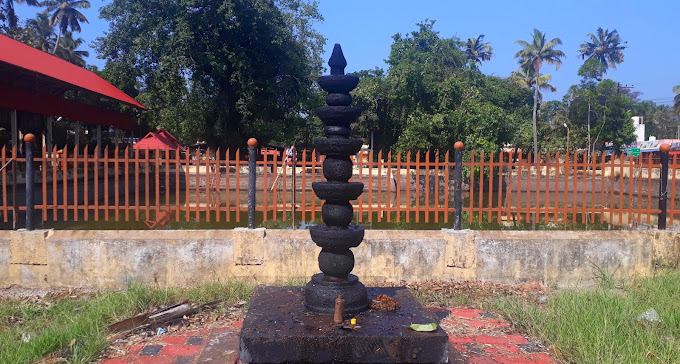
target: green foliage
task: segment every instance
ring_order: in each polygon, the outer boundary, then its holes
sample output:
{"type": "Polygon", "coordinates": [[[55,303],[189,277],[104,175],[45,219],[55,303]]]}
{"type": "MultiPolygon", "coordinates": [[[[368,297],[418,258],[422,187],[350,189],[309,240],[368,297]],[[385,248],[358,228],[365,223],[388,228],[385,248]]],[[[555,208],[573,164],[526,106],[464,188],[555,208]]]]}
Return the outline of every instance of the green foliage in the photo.
{"type": "Polygon", "coordinates": [[[374,131],[376,148],[387,150],[394,149],[401,151],[424,149],[453,150],[453,145],[457,140],[466,143],[466,150],[481,149],[497,151],[504,144],[512,140],[520,124],[528,120],[531,93],[505,79],[484,75],[473,69],[465,68],[468,57],[462,49],[464,45],[456,38],[441,38],[434,28],[434,21],[426,21],[417,24],[418,29],[405,36],[394,34],[390,55],[387,61],[389,68],[387,74],[381,69],[357,72],[361,82],[354,93],[355,103],[364,110],[354,131],[358,137],[369,138],[370,131],[374,131]]]}
{"type": "Polygon", "coordinates": [[[603,76],[606,71],[607,66],[598,61],[596,58],[588,58],[584,63],[578,70],[577,74],[582,77],[584,81],[593,80],[601,81],[603,76]]]}
{"type": "Polygon", "coordinates": [[[536,74],[533,68],[521,68],[511,73],[510,80],[514,83],[525,89],[530,90],[538,83],[539,90],[538,94],[539,98],[539,102],[542,101],[542,95],[540,90],[546,90],[554,92],[558,89],[549,83],[552,79],[552,76],[548,74],[542,74],[536,78],[536,74]]]}
{"type": "Polygon", "coordinates": [[[0,0],[0,33],[6,33],[11,31],[12,29],[17,28],[19,19],[16,14],[14,7],[15,7],[14,3],[25,3],[31,6],[38,6],[39,2],[36,0],[0,0]]]}
{"type": "Polygon", "coordinates": [[[472,69],[477,69],[477,64],[483,61],[487,61],[491,59],[493,55],[493,47],[491,47],[489,42],[483,42],[484,36],[483,34],[475,38],[469,38],[465,45],[465,51],[468,60],[470,64],[472,69]]]}
{"type": "Polygon", "coordinates": [[[87,51],[77,49],[85,42],[82,38],[73,38],[72,32],[67,31],[59,40],[59,45],[56,49],[55,56],[81,67],[85,67],[86,63],[84,58],[89,56],[89,52],[87,51]]]}
{"type": "Polygon", "coordinates": [[[680,356],[680,313],[677,309],[677,303],[680,298],[680,287],[677,283],[680,276],[676,271],[652,277],[636,279],[628,282],[615,280],[610,276],[596,272],[599,283],[595,289],[578,291],[572,290],[559,291],[551,296],[548,305],[542,306],[528,303],[515,298],[501,298],[493,306],[510,318],[516,328],[545,340],[567,362],[584,363],[675,363],[680,356]],[[635,317],[653,307],[665,322],[658,324],[638,321],[635,317]]]}
{"type": "Polygon", "coordinates": [[[24,38],[22,39],[17,39],[38,49],[44,52],[49,53],[51,49],[53,49],[56,42],[56,35],[53,28],[50,24],[49,19],[47,14],[37,14],[34,19],[28,19],[26,22],[26,26],[23,32],[24,38]]]}
{"type": "Polygon", "coordinates": [[[609,67],[616,68],[616,65],[622,63],[624,59],[623,50],[627,47],[621,44],[628,43],[622,41],[616,29],[610,31],[598,27],[597,34],[589,33],[587,36],[591,39],[581,44],[579,51],[581,58],[587,59],[583,66],[579,69],[578,74],[586,79],[594,79],[600,82],[609,67]]]}
{"type": "Polygon", "coordinates": [[[184,289],[160,289],[137,284],[130,285],[127,290],[119,292],[100,293],[91,297],[62,299],[55,302],[36,302],[0,299],[0,363],[33,363],[53,352],[63,350],[68,356],[69,361],[75,363],[88,363],[93,361],[98,353],[107,345],[107,327],[116,322],[149,310],[183,301],[198,303],[205,303],[220,299],[223,307],[228,307],[241,300],[249,300],[252,294],[253,285],[240,281],[230,281],[225,283],[217,282],[184,289]]]}
{"type": "Polygon", "coordinates": [[[662,106],[649,110],[645,113],[639,113],[635,115],[644,115],[645,129],[645,139],[649,139],[649,136],[654,136],[658,139],[672,139],[677,137],[680,125],[680,116],[674,111],[672,107],[662,106]]]}
{"type": "Polygon", "coordinates": [[[562,63],[561,59],[567,56],[555,47],[562,44],[561,38],[554,38],[548,41],[545,34],[537,29],[533,30],[531,42],[520,40],[515,42],[523,48],[515,54],[515,58],[517,58],[521,68],[533,68],[536,74],[538,74],[544,62],[555,66],[558,70],[562,63]]]}
{"type": "MultiPolygon", "coordinates": [[[[550,101],[541,104],[540,111],[537,118],[537,137],[540,147],[540,152],[544,155],[549,152],[553,154],[560,150],[564,152],[566,144],[566,138],[567,130],[564,126],[565,123],[569,124],[564,104],[560,101],[550,101]]],[[[532,150],[533,141],[533,132],[532,125],[527,122],[522,124],[512,143],[516,147],[524,151],[532,150]]],[[[570,150],[573,150],[573,145],[570,139],[570,150]]]]}
{"type": "Polygon", "coordinates": [[[60,42],[61,35],[66,33],[70,27],[72,32],[80,32],[81,30],[80,22],[90,23],[87,19],[77,8],[81,8],[85,9],[90,8],[90,3],[86,0],[46,0],[40,3],[41,6],[47,6],[43,13],[46,14],[52,12],[50,19],[50,25],[53,27],[57,27],[57,38],[55,47],[52,51],[52,55],[57,53],[57,46],[60,42]]]}
{"type": "Polygon", "coordinates": [[[107,60],[106,73],[114,75],[113,84],[129,86],[134,84],[139,91],[139,100],[151,109],[143,115],[142,122],[152,127],[165,127],[185,142],[204,140],[215,146],[242,146],[249,137],[256,137],[261,144],[290,142],[298,135],[306,135],[311,138],[319,129],[308,127],[314,107],[320,104],[321,99],[311,85],[321,70],[320,55],[324,40],[312,27],[313,23],[322,19],[314,3],[295,0],[268,1],[264,0],[153,0],[116,0],[101,9],[101,17],[111,22],[107,37],[98,38],[96,46],[99,56],[107,60]]]}
{"type": "Polygon", "coordinates": [[[580,148],[588,148],[587,139],[588,104],[590,104],[590,116],[591,142],[593,150],[604,149],[607,142],[612,142],[615,148],[626,145],[634,141],[634,127],[631,121],[631,112],[634,103],[630,97],[621,93],[616,82],[608,78],[598,83],[592,82],[583,83],[579,85],[572,86],[564,99],[564,105],[571,130],[572,146],[580,148]]]}
{"type": "MultiPolygon", "coordinates": [[[[561,59],[567,56],[555,47],[561,45],[562,41],[557,37],[547,41],[546,34],[535,28],[532,35],[531,43],[521,40],[515,42],[523,48],[515,54],[515,59],[517,57],[520,68],[524,72],[525,78],[532,82],[534,87],[534,98],[532,124],[534,160],[538,160],[538,137],[537,116],[539,100],[539,89],[541,86],[540,70],[544,62],[553,65],[555,65],[558,70],[562,63],[561,59]]],[[[549,80],[544,80],[546,85],[549,80]]]]}

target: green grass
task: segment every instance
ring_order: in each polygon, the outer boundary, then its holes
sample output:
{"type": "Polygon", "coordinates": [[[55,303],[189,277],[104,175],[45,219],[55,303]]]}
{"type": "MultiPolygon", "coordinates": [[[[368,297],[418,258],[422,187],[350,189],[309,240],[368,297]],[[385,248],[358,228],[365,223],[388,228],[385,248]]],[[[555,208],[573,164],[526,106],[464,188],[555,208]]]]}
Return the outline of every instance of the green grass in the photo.
{"type": "Polygon", "coordinates": [[[203,303],[220,299],[224,300],[224,305],[229,306],[240,300],[249,300],[252,293],[252,285],[239,281],[231,281],[225,284],[216,283],[185,289],[161,289],[140,285],[132,285],[124,291],[97,294],[93,296],[75,299],[60,299],[53,303],[39,302],[23,302],[16,300],[0,300],[0,363],[29,363],[57,351],[66,352],[70,362],[77,363],[85,363],[93,359],[107,345],[106,330],[110,324],[155,307],[172,304],[186,300],[197,303],[203,303]],[[26,342],[21,338],[29,335],[31,339],[26,342]]]}
{"type": "MultiPolygon", "coordinates": [[[[413,289],[415,294],[421,302],[446,306],[469,305],[503,313],[517,329],[540,339],[566,361],[576,363],[680,363],[680,271],[627,281],[618,281],[597,270],[595,274],[600,283],[596,288],[584,290],[559,290],[552,294],[547,304],[537,304],[534,296],[529,298],[494,289],[492,294],[485,294],[484,287],[468,289],[458,287],[453,290],[413,289]],[[649,308],[654,308],[664,320],[663,324],[644,324],[634,319],[649,308]]],[[[225,284],[217,283],[184,289],[160,289],[134,284],[124,291],[97,294],[89,297],[29,302],[14,300],[0,300],[0,363],[29,363],[54,352],[67,351],[70,363],[88,363],[106,346],[106,329],[112,323],[150,309],[186,300],[200,304],[223,298],[226,308],[241,300],[249,300],[254,286],[240,281],[232,281],[225,284]],[[22,335],[32,337],[27,344],[22,340],[22,335]]],[[[302,285],[306,280],[281,281],[281,285],[302,285]]]]}
{"type": "Polygon", "coordinates": [[[653,277],[635,279],[628,282],[619,282],[599,273],[600,284],[596,289],[582,290],[564,290],[555,292],[545,305],[534,304],[514,297],[501,297],[491,302],[487,308],[504,312],[516,328],[541,339],[550,346],[567,362],[582,363],[680,363],[680,272],[672,272],[653,277]],[[647,324],[636,321],[636,316],[653,307],[663,320],[663,324],[647,324]]]}

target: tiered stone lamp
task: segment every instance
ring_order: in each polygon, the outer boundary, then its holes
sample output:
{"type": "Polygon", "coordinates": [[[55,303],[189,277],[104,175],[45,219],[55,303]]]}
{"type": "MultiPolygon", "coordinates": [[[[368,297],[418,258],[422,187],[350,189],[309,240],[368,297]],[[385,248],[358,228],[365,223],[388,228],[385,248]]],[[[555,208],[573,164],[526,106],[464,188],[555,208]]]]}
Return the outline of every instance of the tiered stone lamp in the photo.
{"type": "Polygon", "coordinates": [[[356,121],[361,112],[361,108],[349,106],[353,100],[349,92],[357,86],[359,81],[358,77],[343,74],[347,64],[339,44],[335,44],[329,63],[331,74],[319,77],[318,82],[322,89],[329,93],[326,98],[327,106],[317,108],[316,112],[325,125],[324,132],[327,138],[315,140],[316,149],[326,157],[323,163],[323,174],[327,181],[313,183],[312,187],[316,195],[325,202],[322,208],[322,218],[325,225],[310,227],[310,234],[313,241],[322,248],[318,258],[319,267],[322,273],[315,274],[305,288],[305,307],[314,312],[332,314],[335,307],[334,303],[339,294],[345,299],[345,314],[354,314],[368,309],[367,290],[355,275],[350,274],[354,266],[354,255],[350,249],[361,244],[364,236],[364,228],[350,225],[353,215],[353,210],[350,201],[358,198],[363,191],[363,183],[349,181],[352,175],[353,164],[350,158],[361,150],[362,140],[349,138],[352,123],[356,121]]]}
{"type": "Polygon", "coordinates": [[[349,202],[358,198],[363,191],[363,184],[350,182],[353,166],[350,157],[360,151],[362,140],[350,139],[350,126],[360,115],[360,109],[350,106],[352,99],[349,93],[358,85],[359,78],[343,74],[347,64],[340,46],[336,44],[329,62],[332,74],[318,78],[319,85],[328,93],[326,100],[328,106],[317,108],[317,113],[325,125],[324,131],[327,138],[315,141],[316,149],[324,155],[323,172],[327,181],[313,183],[312,187],[317,196],[325,202],[322,207],[322,218],[325,225],[310,227],[310,234],[313,241],[322,248],[318,258],[319,267],[322,273],[315,274],[305,287],[290,287],[268,286],[255,289],[240,335],[240,361],[248,363],[448,363],[449,343],[446,333],[440,328],[432,332],[416,332],[407,328],[414,323],[431,323],[436,321],[405,287],[371,287],[367,289],[352,272],[354,265],[354,256],[350,248],[359,246],[364,238],[364,228],[350,225],[354,210],[349,202]],[[368,310],[369,300],[380,296],[387,296],[399,304],[394,310],[368,310]]]}

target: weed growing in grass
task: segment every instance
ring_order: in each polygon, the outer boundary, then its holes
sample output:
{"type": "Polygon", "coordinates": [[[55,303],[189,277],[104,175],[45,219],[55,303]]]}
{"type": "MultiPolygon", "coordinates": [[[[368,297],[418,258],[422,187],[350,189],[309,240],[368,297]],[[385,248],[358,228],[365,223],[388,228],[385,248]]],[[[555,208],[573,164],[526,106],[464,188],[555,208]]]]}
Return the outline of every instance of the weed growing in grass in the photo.
{"type": "Polygon", "coordinates": [[[629,282],[617,281],[600,271],[599,284],[595,289],[583,290],[565,290],[556,292],[545,306],[533,305],[511,297],[501,297],[491,304],[495,309],[504,312],[518,329],[543,339],[568,362],[584,363],[680,363],[680,305],[680,272],[671,272],[648,278],[638,278],[629,282]],[[647,324],[637,321],[635,317],[650,308],[655,308],[664,322],[660,324],[647,324]]]}
{"type": "Polygon", "coordinates": [[[186,289],[173,288],[169,289],[151,288],[141,284],[132,284],[125,291],[100,293],[93,296],[74,299],[64,299],[51,303],[38,302],[26,303],[15,300],[0,301],[0,363],[30,363],[51,353],[59,351],[73,363],[86,363],[97,355],[106,345],[106,331],[109,325],[115,322],[156,307],[173,304],[179,301],[189,301],[197,303],[204,303],[220,299],[228,306],[242,300],[249,300],[253,289],[252,285],[241,281],[232,281],[225,283],[214,283],[186,289]]]}

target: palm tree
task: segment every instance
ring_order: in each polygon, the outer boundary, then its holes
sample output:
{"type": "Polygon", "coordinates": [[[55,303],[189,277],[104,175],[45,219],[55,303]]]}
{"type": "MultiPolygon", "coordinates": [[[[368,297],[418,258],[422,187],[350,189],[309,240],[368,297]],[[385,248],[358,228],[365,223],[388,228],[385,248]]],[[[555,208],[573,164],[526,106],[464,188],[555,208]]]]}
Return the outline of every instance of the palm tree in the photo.
{"type": "MultiPolygon", "coordinates": [[[[556,92],[557,88],[549,83],[552,79],[551,75],[547,74],[540,75],[537,79],[534,74],[533,69],[523,69],[521,68],[511,73],[510,80],[521,87],[527,89],[531,89],[535,84],[538,81],[539,90],[546,90],[552,92],[556,92]]],[[[539,91],[538,95],[539,101],[542,101],[542,95],[539,91]]]]}
{"type": "Polygon", "coordinates": [[[467,58],[475,69],[476,67],[476,63],[479,62],[490,60],[493,55],[493,48],[491,47],[489,42],[483,42],[484,36],[483,34],[475,38],[469,38],[465,45],[465,51],[467,58]]]}
{"type": "Polygon", "coordinates": [[[603,69],[602,74],[606,73],[608,67],[616,68],[616,65],[623,62],[624,55],[622,51],[627,47],[621,44],[627,44],[627,42],[623,42],[618,33],[615,29],[610,32],[608,29],[604,30],[599,26],[597,30],[597,35],[590,33],[587,36],[591,39],[580,45],[579,53],[582,59],[595,59],[601,64],[603,69]]]}
{"type": "Polygon", "coordinates": [[[63,36],[59,38],[59,42],[57,45],[57,35],[53,27],[50,26],[48,15],[41,13],[36,16],[36,18],[27,20],[25,32],[26,34],[26,43],[47,53],[56,48],[54,55],[60,58],[79,66],[84,67],[86,63],[84,57],[89,57],[89,51],[76,50],[85,42],[82,38],[73,39],[72,32],[65,32],[63,36]]]}
{"type": "MultiPolygon", "coordinates": [[[[545,34],[537,29],[533,31],[531,43],[521,40],[517,40],[516,44],[522,45],[522,49],[516,53],[515,58],[519,58],[520,68],[533,69],[536,78],[540,80],[540,69],[543,63],[554,64],[558,70],[562,63],[560,59],[567,56],[561,51],[554,48],[558,45],[562,45],[562,41],[558,38],[547,41],[545,34]]],[[[538,161],[537,125],[536,127],[538,96],[539,87],[534,86],[533,127],[534,160],[538,161]]]]}
{"type": "Polygon", "coordinates": [[[82,38],[73,39],[72,32],[66,32],[60,39],[59,47],[57,49],[56,56],[69,62],[81,67],[85,67],[86,63],[84,58],[89,56],[89,52],[76,49],[85,42],[82,38]]]}
{"type": "Polygon", "coordinates": [[[36,18],[27,20],[26,25],[27,43],[33,47],[42,50],[43,52],[50,53],[50,50],[53,49],[56,41],[56,35],[53,28],[50,24],[48,16],[42,13],[37,15],[36,18]]]}
{"type": "Polygon", "coordinates": [[[80,21],[89,23],[86,17],[75,8],[90,8],[90,3],[86,0],[47,0],[40,3],[41,6],[45,6],[47,7],[44,11],[45,14],[52,12],[50,23],[53,27],[57,26],[58,29],[57,38],[52,54],[56,53],[61,34],[66,32],[69,28],[74,32],[81,32],[80,21]]]}
{"type": "Polygon", "coordinates": [[[38,6],[39,4],[37,0],[3,0],[5,1],[0,0],[0,20],[6,21],[10,28],[16,28],[18,20],[14,7],[14,2],[19,3],[25,3],[31,6],[38,6]]]}
{"type": "Polygon", "coordinates": [[[675,94],[675,96],[673,102],[674,110],[675,108],[676,112],[680,113],[680,85],[677,85],[673,87],[673,91],[675,94]]]}

